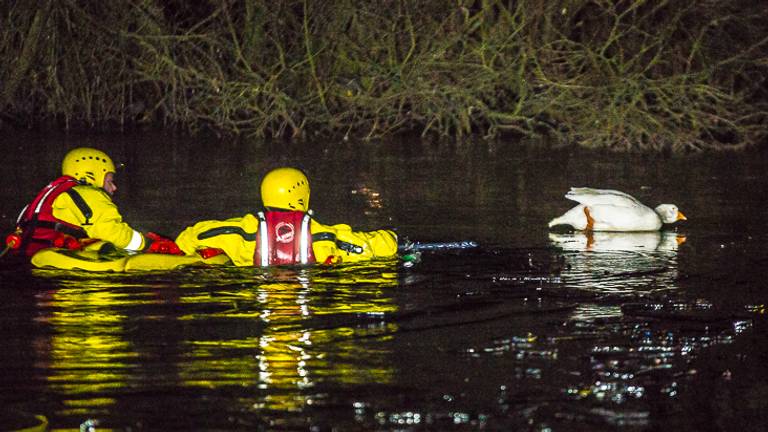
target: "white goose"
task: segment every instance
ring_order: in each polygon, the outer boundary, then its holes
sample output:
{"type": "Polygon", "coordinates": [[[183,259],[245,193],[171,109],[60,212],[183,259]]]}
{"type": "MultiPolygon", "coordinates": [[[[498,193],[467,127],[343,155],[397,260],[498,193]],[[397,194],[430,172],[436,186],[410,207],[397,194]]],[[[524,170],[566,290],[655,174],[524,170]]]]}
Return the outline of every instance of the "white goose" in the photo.
{"type": "Polygon", "coordinates": [[[549,228],[559,225],[571,225],[575,230],[596,231],[655,231],[660,229],[663,223],[670,223],[687,219],[674,204],[662,204],[653,209],[649,208],[633,197],[621,191],[587,188],[572,188],[564,197],[580,203],[561,216],[549,221],[549,228]]]}

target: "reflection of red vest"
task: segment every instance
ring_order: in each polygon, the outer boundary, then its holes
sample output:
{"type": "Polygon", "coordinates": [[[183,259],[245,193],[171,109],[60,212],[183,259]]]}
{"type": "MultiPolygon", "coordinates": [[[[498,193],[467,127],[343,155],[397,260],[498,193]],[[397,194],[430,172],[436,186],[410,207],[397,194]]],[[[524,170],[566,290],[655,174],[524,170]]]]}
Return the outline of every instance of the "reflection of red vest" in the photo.
{"type": "Polygon", "coordinates": [[[309,264],[316,263],[312,248],[312,236],[310,230],[310,214],[299,211],[267,211],[258,213],[260,223],[256,238],[256,244],[254,256],[254,266],[309,264]]]}
{"type": "MultiPolygon", "coordinates": [[[[17,221],[17,225],[22,231],[22,243],[21,248],[27,256],[31,256],[36,252],[41,249],[53,246],[53,241],[64,234],[79,238],[88,236],[82,228],[54,217],[52,205],[56,198],[61,194],[67,192],[79,183],[71,176],[62,176],[52,182],[42,189],[31,203],[23,209],[17,221]]],[[[78,206],[81,200],[74,199],[78,206]]],[[[89,214],[84,215],[89,218],[89,214]]]]}

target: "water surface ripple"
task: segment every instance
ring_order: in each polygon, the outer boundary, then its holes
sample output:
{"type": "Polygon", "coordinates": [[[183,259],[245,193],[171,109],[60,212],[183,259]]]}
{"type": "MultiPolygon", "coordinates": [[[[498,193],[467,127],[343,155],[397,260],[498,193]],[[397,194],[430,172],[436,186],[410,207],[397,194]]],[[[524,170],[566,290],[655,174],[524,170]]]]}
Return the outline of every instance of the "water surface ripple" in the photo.
{"type": "MultiPolygon", "coordinates": [[[[3,414],[0,429],[15,429],[43,414],[53,430],[398,430],[515,430],[538,431],[756,430],[767,424],[768,401],[764,275],[766,232],[761,194],[768,182],[756,174],[761,158],[730,160],[644,160],[571,155],[505,152],[498,149],[434,149],[424,144],[386,152],[385,147],[329,148],[306,156],[291,147],[252,152],[235,146],[219,148],[216,156],[202,161],[176,143],[144,163],[125,142],[112,148],[132,162],[120,198],[127,217],[140,226],[169,233],[198,218],[234,216],[250,209],[257,197],[211,186],[232,182],[234,190],[247,191],[266,168],[294,160],[309,172],[320,219],[331,223],[348,222],[361,228],[395,225],[403,236],[422,241],[477,240],[481,246],[473,250],[425,252],[415,267],[392,261],[324,268],[191,268],[177,271],[101,274],[25,268],[0,259],[0,320],[3,414]],[[572,184],[632,189],[654,204],[673,198],[690,218],[688,224],[654,233],[593,234],[546,230],[546,219],[569,207],[562,195],[572,184]],[[155,200],[146,177],[158,175],[168,187],[166,200],[155,200]],[[176,160],[173,171],[163,174],[163,160],[176,160]],[[190,171],[211,173],[205,180],[189,175],[190,171]],[[662,173],[679,173],[674,186],[662,173]],[[562,170],[545,169],[556,163],[562,170]]],[[[15,206],[22,200],[3,189],[4,198],[15,206]]],[[[3,208],[3,218],[11,220],[13,211],[3,208]]]]}

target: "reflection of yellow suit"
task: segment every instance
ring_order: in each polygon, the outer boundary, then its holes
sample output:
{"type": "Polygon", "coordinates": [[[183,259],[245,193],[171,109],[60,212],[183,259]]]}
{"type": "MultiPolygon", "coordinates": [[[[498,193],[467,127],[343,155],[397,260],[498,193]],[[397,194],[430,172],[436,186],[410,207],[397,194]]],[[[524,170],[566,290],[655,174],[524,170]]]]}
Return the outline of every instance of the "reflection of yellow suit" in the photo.
{"type": "MultiPolygon", "coordinates": [[[[312,243],[315,260],[321,264],[331,258],[333,262],[351,263],[381,258],[393,258],[397,252],[397,236],[392,230],[379,230],[367,232],[353,231],[349,225],[343,224],[329,226],[321,224],[312,219],[310,225],[310,232],[314,235],[324,233],[331,234],[320,236],[312,243]],[[340,245],[353,246],[340,248],[340,245]]],[[[177,245],[188,255],[193,254],[199,249],[208,247],[222,249],[237,266],[253,266],[256,243],[256,234],[259,228],[259,218],[251,213],[244,216],[221,221],[213,220],[199,222],[181,232],[176,239],[177,245]]]]}
{"type": "Polygon", "coordinates": [[[72,188],[82,199],[84,203],[90,210],[90,215],[84,214],[84,209],[77,205],[69,193],[62,193],[55,199],[52,205],[53,216],[58,219],[83,228],[89,237],[109,242],[118,248],[132,250],[141,250],[145,248],[147,243],[142,234],[132,228],[124,222],[116,206],[108,194],[102,189],[88,185],[79,185],[72,188]]]}

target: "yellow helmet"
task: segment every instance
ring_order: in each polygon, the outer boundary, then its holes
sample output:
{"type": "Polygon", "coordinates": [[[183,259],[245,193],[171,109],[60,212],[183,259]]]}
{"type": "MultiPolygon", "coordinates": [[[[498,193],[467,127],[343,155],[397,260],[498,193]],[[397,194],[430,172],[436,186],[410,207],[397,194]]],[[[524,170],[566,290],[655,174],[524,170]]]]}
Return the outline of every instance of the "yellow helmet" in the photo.
{"type": "Polygon", "coordinates": [[[69,151],[64,158],[62,164],[62,174],[73,177],[79,181],[98,187],[103,187],[105,175],[109,172],[115,172],[115,165],[109,156],[105,153],[99,150],[85,147],[81,147],[69,151]]]}
{"type": "Polygon", "coordinates": [[[263,179],[261,185],[261,196],[264,207],[290,210],[294,210],[306,212],[309,208],[310,189],[308,180],[305,174],[301,171],[294,168],[285,167],[272,170],[263,179]]]}

